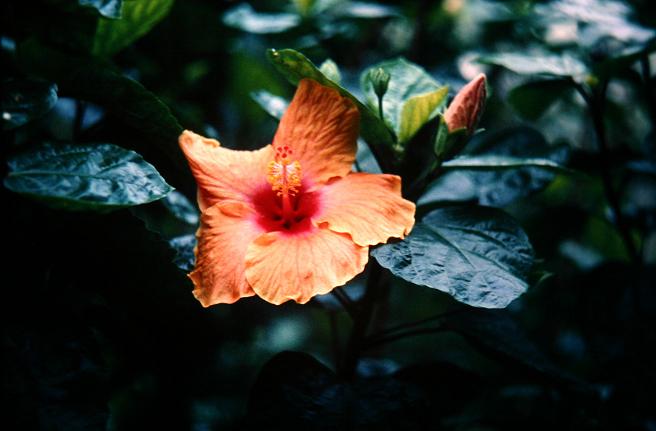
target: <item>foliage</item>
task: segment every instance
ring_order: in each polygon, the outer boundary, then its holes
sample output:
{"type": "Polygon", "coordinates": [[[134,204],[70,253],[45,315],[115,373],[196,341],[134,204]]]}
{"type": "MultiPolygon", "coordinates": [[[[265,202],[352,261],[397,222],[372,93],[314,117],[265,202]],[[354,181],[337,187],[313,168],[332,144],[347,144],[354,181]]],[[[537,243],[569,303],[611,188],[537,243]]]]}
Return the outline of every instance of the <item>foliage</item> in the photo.
{"type": "Polygon", "coordinates": [[[11,0],[1,5],[3,77],[1,85],[3,238],[6,249],[2,311],[7,324],[3,334],[7,429],[364,429],[652,429],[655,422],[653,389],[656,238],[655,80],[656,15],[648,2],[608,0],[381,2],[337,0],[229,2],[154,0],[69,0],[26,2],[11,0]],[[417,204],[417,223],[408,237],[373,248],[367,270],[343,287],[306,305],[271,306],[251,298],[203,310],[194,298],[186,274],[193,268],[198,216],[195,185],[176,142],[184,127],[219,140],[228,148],[253,150],[269,140],[299,81],[307,77],[336,90],[356,103],[361,119],[356,169],[401,175],[404,196],[417,204]],[[443,115],[459,88],[483,71],[487,76],[489,97],[478,131],[448,130],[443,115]]]}

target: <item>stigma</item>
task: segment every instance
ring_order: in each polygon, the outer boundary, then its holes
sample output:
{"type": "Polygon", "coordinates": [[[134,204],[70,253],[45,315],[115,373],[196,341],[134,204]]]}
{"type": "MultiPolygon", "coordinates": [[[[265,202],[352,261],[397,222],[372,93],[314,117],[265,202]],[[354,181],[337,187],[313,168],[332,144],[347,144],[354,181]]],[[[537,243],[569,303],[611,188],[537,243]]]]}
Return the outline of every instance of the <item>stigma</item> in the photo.
{"type": "Polygon", "coordinates": [[[268,164],[267,169],[267,180],[271,185],[273,191],[285,201],[290,197],[296,195],[301,187],[302,173],[301,166],[299,162],[295,160],[291,160],[292,150],[287,146],[276,147],[275,159],[268,164]]]}

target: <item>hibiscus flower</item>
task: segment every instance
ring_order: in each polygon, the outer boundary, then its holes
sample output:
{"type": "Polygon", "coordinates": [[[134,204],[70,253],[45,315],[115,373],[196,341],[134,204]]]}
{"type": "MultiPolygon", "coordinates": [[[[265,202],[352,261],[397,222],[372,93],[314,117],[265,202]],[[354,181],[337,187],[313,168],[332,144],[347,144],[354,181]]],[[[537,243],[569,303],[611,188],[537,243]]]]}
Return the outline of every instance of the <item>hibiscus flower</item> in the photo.
{"type": "Polygon", "coordinates": [[[270,303],[280,304],[290,299],[304,304],[317,294],[325,294],[347,282],[362,271],[367,263],[369,246],[406,236],[414,224],[415,205],[401,197],[401,178],[394,175],[359,173],[352,172],[359,126],[359,112],[353,102],[336,91],[311,80],[301,80],[293,100],[281,120],[272,144],[255,151],[237,151],[221,147],[218,141],[186,131],[181,134],[179,142],[198,185],[198,202],[201,212],[201,222],[197,233],[196,266],[189,275],[194,285],[194,294],[204,307],[219,303],[232,303],[243,297],[257,295],[270,303]]]}

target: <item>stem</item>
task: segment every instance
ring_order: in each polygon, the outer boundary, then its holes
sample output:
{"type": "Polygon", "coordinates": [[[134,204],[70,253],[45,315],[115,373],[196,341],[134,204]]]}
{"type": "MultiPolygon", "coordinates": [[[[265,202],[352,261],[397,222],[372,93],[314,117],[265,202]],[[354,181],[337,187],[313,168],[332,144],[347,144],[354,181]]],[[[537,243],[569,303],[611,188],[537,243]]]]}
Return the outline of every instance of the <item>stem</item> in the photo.
{"type": "Polygon", "coordinates": [[[376,338],[368,341],[364,344],[364,349],[369,349],[380,345],[385,344],[402,339],[407,337],[420,335],[433,334],[441,332],[448,331],[446,327],[436,326],[438,327],[426,328],[421,328],[409,330],[398,333],[376,338]]]}
{"type": "Polygon", "coordinates": [[[372,341],[380,338],[386,337],[396,332],[414,328],[428,323],[440,320],[444,318],[452,315],[461,313],[467,310],[466,308],[459,308],[454,310],[450,310],[442,313],[412,322],[408,322],[393,326],[389,327],[378,333],[372,335],[368,338],[372,341]]]}
{"type": "Polygon", "coordinates": [[[379,117],[384,123],[383,108],[383,98],[382,96],[378,96],[378,111],[379,117]]]}
{"type": "Polygon", "coordinates": [[[382,267],[376,261],[372,259],[370,265],[370,270],[369,277],[364,295],[362,299],[362,305],[354,321],[351,333],[346,348],[343,360],[339,369],[339,374],[344,378],[351,381],[355,375],[356,368],[359,361],[365,339],[366,333],[372,319],[376,300],[379,291],[382,285],[381,281],[383,273],[382,267]]]}
{"type": "Polygon", "coordinates": [[[599,167],[605,196],[613,214],[614,223],[623,240],[627,252],[633,262],[640,263],[640,258],[638,252],[630,233],[629,227],[622,213],[619,197],[613,186],[610,173],[611,167],[609,151],[604,122],[604,114],[606,91],[608,84],[607,78],[599,86],[599,91],[595,94],[588,94],[584,88],[579,84],[575,84],[577,90],[585,100],[592,118],[599,151],[600,166],[599,167]]]}

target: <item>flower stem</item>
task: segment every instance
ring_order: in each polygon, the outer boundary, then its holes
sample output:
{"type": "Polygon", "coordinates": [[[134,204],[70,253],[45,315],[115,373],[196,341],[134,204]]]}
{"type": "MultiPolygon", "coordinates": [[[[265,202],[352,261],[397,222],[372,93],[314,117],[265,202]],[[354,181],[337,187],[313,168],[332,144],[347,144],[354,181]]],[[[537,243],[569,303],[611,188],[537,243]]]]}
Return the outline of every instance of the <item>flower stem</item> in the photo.
{"type": "Polygon", "coordinates": [[[622,238],[628,254],[632,261],[636,263],[640,263],[640,257],[636,247],[631,236],[629,227],[622,213],[619,196],[613,186],[610,172],[611,168],[609,151],[604,121],[604,110],[605,106],[606,90],[608,86],[608,80],[605,80],[599,84],[599,89],[596,93],[590,94],[579,84],[574,84],[577,90],[585,100],[592,119],[597,141],[599,152],[599,167],[605,196],[613,215],[613,220],[616,227],[622,238]]]}
{"type": "Polygon", "coordinates": [[[345,353],[337,373],[344,379],[351,380],[355,377],[355,373],[360,357],[360,355],[363,350],[366,333],[372,319],[378,294],[382,287],[384,281],[382,268],[373,258],[370,262],[370,272],[364,295],[361,301],[361,306],[356,316],[346,347],[345,353]]]}
{"type": "Polygon", "coordinates": [[[448,329],[441,326],[425,328],[419,328],[403,331],[395,334],[391,334],[386,336],[379,337],[366,341],[363,346],[363,350],[365,350],[405,338],[412,336],[431,334],[447,331],[448,329]]]}
{"type": "Polygon", "coordinates": [[[371,342],[375,342],[375,340],[384,338],[392,335],[397,332],[408,330],[433,322],[441,320],[449,316],[467,311],[467,308],[458,308],[444,312],[422,319],[416,321],[408,322],[386,328],[378,333],[373,334],[368,338],[371,342]]]}

